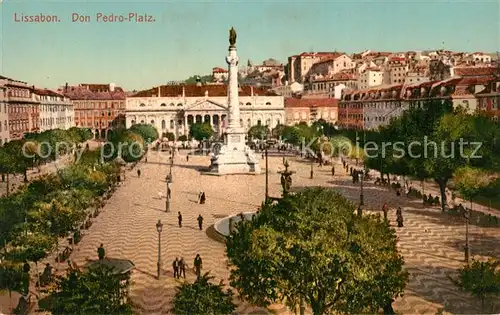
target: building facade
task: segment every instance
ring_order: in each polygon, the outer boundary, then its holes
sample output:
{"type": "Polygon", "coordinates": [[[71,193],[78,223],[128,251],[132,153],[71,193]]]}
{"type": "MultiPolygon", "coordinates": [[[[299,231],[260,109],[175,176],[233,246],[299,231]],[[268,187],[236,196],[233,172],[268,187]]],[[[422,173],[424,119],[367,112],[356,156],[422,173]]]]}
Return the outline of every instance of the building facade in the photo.
{"type": "Polygon", "coordinates": [[[355,129],[376,129],[380,126],[388,124],[392,117],[397,117],[408,108],[408,104],[404,103],[400,97],[402,86],[400,83],[393,85],[384,85],[364,90],[350,91],[346,91],[343,95],[339,107],[339,114],[340,126],[344,128],[355,129]]]}
{"type": "Polygon", "coordinates": [[[74,105],[68,97],[53,91],[45,89],[35,89],[34,91],[36,100],[39,101],[40,113],[39,122],[40,130],[41,132],[54,129],[61,129],[66,130],[74,126],[75,126],[74,115],[74,105]]]}
{"type": "Polygon", "coordinates": [[[374,86],[382,85],[384,80],[384,75],[383,71],[378,68],[368,68],[358,75],[357,88],[361,90],[364,89],[374,86]]]}
{"type": "Polygon", "coordinates": [[[95,138],[106,138],[109,131],[115,128],[125,127],[125,102],[126,94],[121,87],[118,87],[113,84],[81,84],[76,86],[66,86],[59,90],[63,95],[67,97],[73,102],[74,108],[74,121],[76,127],[85,128],[89,128],[93,131],[95,138]]]}
{"type": "Polygon", "coordinates": [[[307,87],[304,94],[310,96],[316,96],[336,98],[340,98],[340,94],[343,89],[358,89],[358,83],[356,75],[352,73],[348,72],[341,72],[331,75],[325,76],[321,75],[311,76],[307,85],[305,86],[307,87]]]}
{"type": "Polygon", "coordinates": [[[490,81],[485,89],[475,95],[477,99],[477,110],[481,112],[485,112],[492,117],[493,121],[500,122],[500,78],[495,78],[490,81]]]}
{"type": "Polygon", "coordinates": [[[9,140],[13,140],[22,139],[26,133],[36,132],[40,131],[39,121],[40,115],[39,106],[40,102],[36,98],[34,92],[34,87],[29,86],[26,82],[19,81],[11,79],[7,79],[5,83],[7,94],[8,103],[7,107],[8,111],[9,140]]]}
{"type": "Polygon", "coordinates": [[[304,83],[305,79],[313,65],[321,60],[326,58],[338,56],[338,54],[330,52],[316,52],[318,53],[310,52],[305,52],[298,55],[290,56],[288,59],[287,71],[288,75],[288,81],[294,83],[292,82],[304,83]]]}
{"type": "MultiPolygon", "coordinates": [[[[139,92],[126,99],[126,126],[129,127],[135,124],[151,124],[157,129],[160,135],[167,133],[173,133],[177,139],[181,135],[188,136],[190,126],[194,123],[206,122],[211,124],[215,133],[223,134],[227,123],[228,101],[226,85],[198,85],[172,86],[162,86],[139,92]]],[[[240,125],[248,130],[253,125],[265,125],[272,129],[285,121],[284,102],[283,96],[277,96],[273,93],[251,86],[241,86],[239,90],[240,112],[240,125]]]]}
{"type": "Polygon", "coordinates": [[[286,98],[285,103],[286,125],[294,125],[303,122],[310,124],[321,119],[333,124],[336,124],[338,120],[338,100],[333,98],[286,98]]]}
{"type": "Polygon", "coordinates": [[[5,85],[7,78],[0,76],[0,146],[9,141],[9,135],[8,114],[8,108],[7,88],[5,85]]]}

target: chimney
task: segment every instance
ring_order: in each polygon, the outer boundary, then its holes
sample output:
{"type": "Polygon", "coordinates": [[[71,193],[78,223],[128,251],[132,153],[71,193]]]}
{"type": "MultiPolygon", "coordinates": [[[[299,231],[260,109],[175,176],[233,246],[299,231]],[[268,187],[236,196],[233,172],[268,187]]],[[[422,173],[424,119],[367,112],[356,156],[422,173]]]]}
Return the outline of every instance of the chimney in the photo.
{"type": "Polygon", "coordinates": [[[114,83],[110,83],[109,86],[109,90],[110,92],[114,92],[115,88],[115,84],[114,83]]]}

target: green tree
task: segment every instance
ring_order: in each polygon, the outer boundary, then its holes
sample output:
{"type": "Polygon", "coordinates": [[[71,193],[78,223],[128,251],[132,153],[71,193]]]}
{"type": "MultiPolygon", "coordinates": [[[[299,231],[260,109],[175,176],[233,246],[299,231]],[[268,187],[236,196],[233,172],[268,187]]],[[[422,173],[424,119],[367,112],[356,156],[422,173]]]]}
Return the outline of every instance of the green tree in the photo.
{"type": "Polygon", "coordinates": [[[485,171],[481,169],[477,168],[473,168],[469,166],[465,166],[456,170],[454,174],[453,181],[453,185],[455,189],[459,191],[460,195],[465,199],[470,201],[472,204],[472,200],[476,197],[485,189],[492,183],[493,177],[485,171]]]}
{"type": "Polygon", "coordinates": [[[54,238],[44,234],[38,232],[36,233],[31,233],[22,235],[17,238],[13,244],[14,248],[8,252],[8,259],[19,262],[23,262],[25,260],[34,262],[35,264],[36,273],[38,278],[38,283],[40,283],[38,267],[38,262],[46,257],[52,250],[54,246],[54,238]]]}
{"type": "Polygon", "coordinates": [[[177,291],[173,301],[173,305],[172,312],[175,314],[208,314],[212,315],[223,314],[231,314],[235,309],[235,305],[232,300],[233,298],[233,292],[229,289],[225,292],[222,283],[218,284],[214,284],[210,282],[214,279],[207,273],[192,283],[185,282],[177,287],[177,291]]]}
{"type": "Polygon", "coordinates": [[[189,85],[196,84],[198,79],[198,77],[201,83],[212,82],[214,78],[213,77],[212,75],[208,75],[202,76],[194,75],[185,80],[184,83],[189,85]]]}
{"type": "Polygon", "coordinates": [[[151,143],[159,138],[159,136],[158,132],[155,127],[149,124],[135,124],[129,128],[129,132],[130,131],[140,136],[141,136],[145,143],[151,143]]]}
{"type": "Polygon", "coordinates": [[[173,141],[175,140],[175,136],[174,133],[170,132],[167,132],[163,133],[162,137],[167,138],[168,141],[173,141]]]}
{"type": "Polygon", "coordinates": [[[256,125],[251,127],[250,127],[248,131],[248,135],[250,139],[257,139],[262,140],[267,139],[267,138],[269,134],[269,130],[267,126],[261,125],[256,125]]]}
{"type": "Polygon", "coordinates": [[[57,279],[57,287],[51,294],[46,307],[53,315],[78,314],[132,314],[130,305],[124,303],[128,298],[127,289],[129,285],[128,279],[114,273],[112,269],[103,265],[98,268],[94,268],[84,272],[77,269],[70,268],[66,277],[57,279]]]}
{"type": "Polygon", "coordinates": [[[472,264],[463,266],[458,272],[459,274],[457,279],[450,277],[451,281],[460,288],[481,300],[481,304],[482,312],[484,312],[485,304],[485,300],[490,297],[496,297],[500,296],[500,269],[498,268],[500,265],[500,261],[491,259],[490,261],[484,262],[473,260],[472,264]]]}
{"type": "Polygon", "coordinates": [[[178,139],[178,141],[188,141],[188,137],[185,135],[180,135],[178,139]]]}
{"type": "Polygon", "coordinates": [[[195,123],[190,126],[189,134],[190,136],[191,137],[199,141],[205,140],[209,140],[213,135],[214,131],[209,123],[195,123]]]}
{"type": "Polygon", "coordinates": [[[278,124],[275,128],[272,129],[271,134],[272,137],[277,139],[281,137],[282,136],[284,131],[286,127],[286,126],[282,124],[278,124]]]}
{"type": "MultiPolygon", "coordinates": [[[[8,290],[9,294],[9,300],[11,300],[13,291],[22,293],[23,287],[23,272],[21,264],[8,261],[3,261],[0,265],[0,289],[8,290]]],[[[9,308],[12,308],[12,305],[9,305],[9,308]]]]}
{"type": "Polygon", "coordinates": [[[257,217],[253,220],[240,223],[226,241],[226,250],[229,261],[234,267],[231,271],[231,285],[236,288],[241,296],[258,305],[265,306],[279,300],[285,300],[292,308],[302,300],[310,306],[314,314],[322,314],[331,312],[348,313],[375,313],[402,293],[408,280],[408,274],[403,269],[404,260],[397,250],[395,232],[377,216],[354,216],[355,206],[341,195],[333,190],[321,188],[312,188],[287,197],[274,204],[265,204],[257,217]]]}

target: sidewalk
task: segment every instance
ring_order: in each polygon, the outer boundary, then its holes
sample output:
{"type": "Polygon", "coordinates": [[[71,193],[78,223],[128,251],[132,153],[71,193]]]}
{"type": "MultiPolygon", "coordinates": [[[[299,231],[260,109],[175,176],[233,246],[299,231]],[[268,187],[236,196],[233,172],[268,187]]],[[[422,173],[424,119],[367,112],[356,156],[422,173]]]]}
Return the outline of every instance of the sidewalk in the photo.
{"type": "MultiPolygon", "coordinates": [[[[433,196],[438,196],[441,200],[441,195],[440,190],[438,185],[431,180],[426,179],[424,183],[424,192],[427,196],[429,193],[433,196]]],[[[500,217],[500,210],[492,208],[489,208],[483,205],[473,202],[472,205],[472,210],[485,213],[494,216],[500,217]]],[[[454,203],[457,205],[461,204],[465,207],[470,207],[471,202],[457,196],[454,203]]],[[[421,181],[409,177],[408,180],[413,183],[412,187],[419,190],[422,191],[421,181]]],[[[358,163],[358,166],[355,166],[355,160],[346,159],[349,165],[356,169],[361,170],[363,166],[362,163],[358,163]]],[[[370,174],[375,178],[381,176],[379,171],[370,169],[370,174]]],[[[448,194],[447,197],[447,203],[450,204],[452,200],[448,194]]],[[[392,174],[391,176],[391,182],[392,184],[392,174]]],[[[450,191],[452,190],[448,189],[450,191]]]]}

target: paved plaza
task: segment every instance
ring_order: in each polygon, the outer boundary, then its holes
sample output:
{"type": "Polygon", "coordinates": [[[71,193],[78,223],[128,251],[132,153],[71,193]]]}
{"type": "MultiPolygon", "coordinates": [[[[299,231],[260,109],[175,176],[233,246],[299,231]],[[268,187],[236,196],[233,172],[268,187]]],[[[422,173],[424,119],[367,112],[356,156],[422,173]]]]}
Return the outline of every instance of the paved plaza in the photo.
{"type": "MultiPolygon", "coordinates": [[[[165,212],[166,177],[170,165],[163,154],[162,158],[155,152],[151,152],[146,163],[141,162],[138,166],[142,173],[139,179],[135,170],[128,172],[125,181],[108,202],[102,212],[73,252],[71,259],[80,265],[97,258],[97,247],[103,242],[108,257],[130,259],[136,266],[132,276],[131,297],[138,312],[146,314],[168,314],[178,281],[173,279],[172,262],[176,257],[184,257],[190,270],[187,275],[188,281],[194,281],[193,260],[198,252],[203,260],[203,271],[210,271],[217,281],[223,280],[227,285],[229,273],[224,244],[214,239],[213,223],[222,217],[247,211],[255,211],[263,202],[265,191],[265,175],[217,176],[201,175],[199,169],[209,166],[209,157],[191,156],[188,163],[183,155],[177,156],[173,169],[172,198],[169,213],[165,212]],[[158,236],[155,225],[159,218],[164,225],[161,239],[162,279],[156,280],[156,268],[158,248],[158,236]],[[205,191],[208,201],[203,205],[196,203],[199,190],[205,191]],[[199,230],[196,219],[200,213],[204,218],[203,232],[199,230]],[[177,221],[177,211],[183,213],[183,227],[179,228],[177,221]]],[[[421,202],[403,197],[397,197],[393,191],[366,183],[364,189],[365,209],[379,211],[385,201],[392,207],[402,205],[405,219],[405,227],[396,230],[400,239],[399,246],[406,260],[406,267],[410,273],[410,281],[405,292],[405,296],[394,303],[395,309],[403,313],[435,314],[442,307],[446,312],[477,313],[479,304],[466,294],[458,291],[446,276],[455,274],[455,270],[463,264],[464,225],[461,220],[441,213],[438,209],[423,209],[421,202]]],[[[336,166],[336,177],[332,179],[330,166],[320,168],[315,165],[314,179],[309,178],[310,164],[297,158],[289,158],[290,168],[297,172],[293,176],[293,189],[309,186],[325,186],[337,188],[349,199],[359,202],[359,189],[343,172],[340,165],[336,166]]],[[[473,255],[483,257],[494,256],[499,257],[500,248],[493,246],[500,241],[500,229],[483,228],[471,225],[471,246],[473,255]]],[[[281,156],[271,156],[269,160],[269,170],[270,196],[279,197],[281,190],[278,171],[284,169],[281,156]]],[[[242,314],[267,314],[268,310],[251,306],[243,302],[239,302],[238,312],[242,314]]],[[[274,304],[270,309],[279,314],[288,314],[286,307],[274,304]]],[[[390,220],[395,223],[395,210],[390,212],[390,220]]],[[[264,170],[265,164],[262,159],[261,166],[264,170]]]]}

